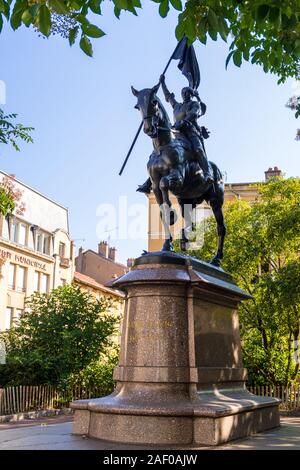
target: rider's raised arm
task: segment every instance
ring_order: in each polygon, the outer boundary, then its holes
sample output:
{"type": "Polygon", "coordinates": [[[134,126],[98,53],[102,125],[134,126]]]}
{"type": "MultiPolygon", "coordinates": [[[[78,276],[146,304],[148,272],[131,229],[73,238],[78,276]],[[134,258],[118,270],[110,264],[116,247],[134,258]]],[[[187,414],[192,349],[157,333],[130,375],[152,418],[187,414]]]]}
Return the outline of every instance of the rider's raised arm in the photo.
{"type": "Polygon", "coordinates": [[[177,103],[174,93],[171,93],[168,89],[165,82],[164,76],[161,76],[160,80],[162,87],[162,88],[166,101],[170,103],[173,108],[175,107],[177,103]]]}
{"type": "Polygon", "coordinates": [[[189,121],[193,121],[197,120],[200,115],[201,111],[200,105],[199,102],[193,101],[192,101],[191,105],[187,113],[186,114],[185,120],[189,121]]]}

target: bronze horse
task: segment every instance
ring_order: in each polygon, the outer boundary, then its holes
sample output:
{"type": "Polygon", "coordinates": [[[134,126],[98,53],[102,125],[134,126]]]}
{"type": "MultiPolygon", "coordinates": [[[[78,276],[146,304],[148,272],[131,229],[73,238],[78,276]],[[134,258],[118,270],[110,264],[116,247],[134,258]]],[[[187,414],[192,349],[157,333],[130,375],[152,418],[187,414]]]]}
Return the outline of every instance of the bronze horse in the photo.
{"type": "Polygon", "coordinates": [[[176,222],[176,214],[172,207],[169,196],[169,192],[175,195],[178,201],[185,224],[181,237],[181,248],[186,250],[189,230],[193,230],[192,217],[192,212],[194,208],[205,200],[211,207],[217,223],[218,241],[217,253],[210,263],[219,267],[223,254],[223,247],[226,230],[222,209],[224,198],[224,186],[220,170],[213,162],[209,162],[212,172],[214,181],[206,183],[204,179],[202,170],[197,162],[193,160],[192,150],[186,138],[180,133],[175,134],[166,111],[156,94],[159,88],[159,84],[152,88],[139,91],[132,87],[132,92],[137,98],[136,108],[141,112],[144,132],[152,139],[154,150],[149,159],[147,167],[156,201],[160,207],[160,212],[165,232],[165,238],[162,251],[172,251],[172,239],[169,227],[176,222]]]}

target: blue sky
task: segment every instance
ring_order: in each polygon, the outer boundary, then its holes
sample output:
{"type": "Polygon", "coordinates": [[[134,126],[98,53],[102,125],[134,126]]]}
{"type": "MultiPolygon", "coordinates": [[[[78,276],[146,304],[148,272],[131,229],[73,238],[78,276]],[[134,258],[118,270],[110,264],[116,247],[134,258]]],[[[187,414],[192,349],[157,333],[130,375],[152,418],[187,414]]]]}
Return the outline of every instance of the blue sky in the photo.
{"type": "MultiPolygon", "coordinates": [[[[120,22],[114,17],[110,4],[104,5],[103,17],[95,19],[97,23],[107,34],[103,39],[93,40],[94,58],[87,58],[76,45],[70,48],[67,41],[59,37],[44,39],[24,27],[15,32],[5,26],[0,38],[0,79],[6,82],[7,98],[4,110],[8,112],[18,112],[20,121],[35,127],[34,144],[23,145],[20,153],[1,146],[1,170],[16,174],[17,178],[56,200],[69,208],[71,234],[78,248],[82,243],[85,248],[96,248],[97,240],[96,228],[99,218],[96,214],[97,206],[104,203],[118,205],[118,196],[126,196],[129,204],[145,204],[145,198],[134,189],[147,178],[146,163],[153,147],[147,135],[141,135],[122,177],[117,175],[140,121],[140,114],[134,109],[135,99],[130,90],[132,84],[138,89],[151,87],[156,83],[176,44],[174,33],[177,19],[176,11],[163,20],[158,16],[156,3],[144,2],[145,6],[138,18],[123,12],[120,22]]],[[[214,42],[209,39],[207,47],[197,42],[195,46],[201,72],[200,96],[207,105],[207,113],[201,122],[212,132],[207,144],[207,155],[226,173],[228,182],[258,181],[263,179],[265,169],[276,164],[289,176],[299,175],[300,143],[294,140],[297,124],[292,112],[283,106],[293,93],[292,80],[278,86],[276,77],[265,73],[257,66],[243,64],[240,69],[232,65],[225,71],[227,45],[222,41],[214,42]]],[[[147,245],[146,239],[132,240],[111,240],[118,249],[118,259],[123,262],[129,257],[138,256],[147,245]]],[[[178,96],[186,81],[173,62],[166,76],[167,84],[178,96]]],[[[107,239],[108,233],[99,234],[99,238],[107,239]]]]}

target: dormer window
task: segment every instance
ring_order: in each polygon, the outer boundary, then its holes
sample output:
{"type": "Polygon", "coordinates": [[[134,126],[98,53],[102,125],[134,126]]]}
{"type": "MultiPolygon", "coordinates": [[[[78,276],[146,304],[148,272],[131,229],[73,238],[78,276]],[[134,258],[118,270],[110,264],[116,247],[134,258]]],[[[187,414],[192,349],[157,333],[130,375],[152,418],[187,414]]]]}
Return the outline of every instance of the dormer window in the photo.
{"type": "Polygon", "coordinates": [[[46,233],[39,230],[36,235],[36,250],[44,254],[49,255],[50,255],[50,249],[51,235],[46,233]]]}

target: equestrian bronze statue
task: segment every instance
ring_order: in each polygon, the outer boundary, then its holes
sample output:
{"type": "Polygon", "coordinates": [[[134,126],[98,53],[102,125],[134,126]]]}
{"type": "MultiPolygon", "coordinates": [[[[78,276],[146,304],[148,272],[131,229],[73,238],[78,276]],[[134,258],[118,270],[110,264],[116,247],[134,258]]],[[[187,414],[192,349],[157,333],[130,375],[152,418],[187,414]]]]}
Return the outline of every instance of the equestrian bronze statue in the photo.
{"type": "Polygon", "coordinates": [[[221,172],[216,164],[207,160],[203,139],[208,137],[208,131],[203,127],[199,127],[197,120],[205,111],[205,105],[201,101],[197,93],[190,87],[185,87],[182,92],[183,103],[178,103],[173,94],[168,91],[163,74],[158,85],[139,91],[132,87],[132,91],[137,99],[136,109],[141,112],[144,133],[152,139],[153,147],[147,166],[149,178],[137,191],[148,192],[152,189],[160,209],[160,213],[165,232],[165,239],[163,244],[162,251],[169,251],[173,249],[170,228],[176,221],[176,215],[170,200],[170,192],[177,198],[185,224],[181,237],[181,247],[184,251],[187,245],[192,224],[192,212],[195,207],[205,201],[210,205],[217,223],[218,241],[217,253],[210,263],[219,267],[223,254],[223,246],[226,229],[222,209],[224,198],[224,186],[221,172]],[[174,114],[174,126],[172,126],[167,113],[156,93],[161,83],[166,100],[172,105],[174,114]],[[196,97],[196,101],[191,98],[196,97]]]}

